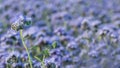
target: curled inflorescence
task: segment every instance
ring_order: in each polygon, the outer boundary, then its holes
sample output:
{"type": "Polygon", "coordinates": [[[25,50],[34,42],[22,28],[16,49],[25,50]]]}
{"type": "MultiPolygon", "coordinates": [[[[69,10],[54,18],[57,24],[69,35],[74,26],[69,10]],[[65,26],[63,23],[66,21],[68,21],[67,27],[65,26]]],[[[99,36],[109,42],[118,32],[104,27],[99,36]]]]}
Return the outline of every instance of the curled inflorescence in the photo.
{"type": "Polygon", "coordinates": [[[16,31],[20,31],[18,30],[23,29],[27,26],[31,25],[32,23],[32,19],[28,17],[24,16],[19,16],[19,17],[13,24],[12,22],[11,28],[16,31]]]}

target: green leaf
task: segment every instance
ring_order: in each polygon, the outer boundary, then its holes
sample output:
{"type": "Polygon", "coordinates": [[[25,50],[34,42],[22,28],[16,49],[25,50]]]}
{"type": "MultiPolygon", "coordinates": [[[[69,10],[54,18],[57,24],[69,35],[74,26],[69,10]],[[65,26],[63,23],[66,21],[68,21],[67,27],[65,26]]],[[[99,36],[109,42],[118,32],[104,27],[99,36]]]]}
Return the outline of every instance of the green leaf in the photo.
{"type": "Polygon", "coordinates": [[[49,49],[48,48],[44,50],[43,50],[42,54],[44,55],[46,56],[44,57],[49,56],[49,49]]]}
{"type": "Polygon", "coordinates": [[[57,42],[53,42],[52,47],[55,48],[56,48],[57,44],[57,42]]]}
{"type": "Polygon", "coordinates": [[[33,46],[29,48],[29,50],[34,49],[35,49],[39,46],[33,46]]]}

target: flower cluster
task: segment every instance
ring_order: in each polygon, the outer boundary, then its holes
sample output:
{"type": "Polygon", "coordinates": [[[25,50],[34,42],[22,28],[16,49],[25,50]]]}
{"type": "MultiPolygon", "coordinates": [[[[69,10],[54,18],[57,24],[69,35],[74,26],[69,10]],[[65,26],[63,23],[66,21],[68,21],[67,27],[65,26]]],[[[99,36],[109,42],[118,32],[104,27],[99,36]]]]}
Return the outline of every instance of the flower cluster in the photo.
{"type": "Polygon", "coordinates": [[[11,28],[16,31],[20,31],[18,30],[23,29],[27,26],[31,25],[32,23],[32,19],[28,17],[24,16],[19,16],[19,17],[13,24],[12,22],[11,28]]]}

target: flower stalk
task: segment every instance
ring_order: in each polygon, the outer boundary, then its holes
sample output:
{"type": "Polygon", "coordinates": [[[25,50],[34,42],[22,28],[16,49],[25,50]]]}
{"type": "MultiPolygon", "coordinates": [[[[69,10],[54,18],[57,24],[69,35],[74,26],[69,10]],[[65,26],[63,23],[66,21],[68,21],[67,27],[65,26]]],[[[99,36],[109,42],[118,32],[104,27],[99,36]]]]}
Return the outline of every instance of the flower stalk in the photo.
{"type": "Polygon", "coordinates": [[[26,45],[24,41],[23,35],[22,34],[23,30],[21,28],[20,33],[20,37],[22,41],[22,43],[28,55],[29,62],[30,64],[30,68],[33,68],[32,64],[32,60],[31,59],[30,54],[26,45]]]}

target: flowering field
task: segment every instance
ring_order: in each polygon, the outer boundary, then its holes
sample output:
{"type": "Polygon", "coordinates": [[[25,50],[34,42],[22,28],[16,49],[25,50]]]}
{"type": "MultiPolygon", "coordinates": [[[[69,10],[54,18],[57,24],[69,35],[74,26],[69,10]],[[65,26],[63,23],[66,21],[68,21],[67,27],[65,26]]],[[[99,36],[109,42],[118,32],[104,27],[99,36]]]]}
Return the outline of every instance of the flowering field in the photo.
{"type": "Polygon", "coordinates": [[[120,0],[0,0],[0,68],[120,68],[120,0]]]}

